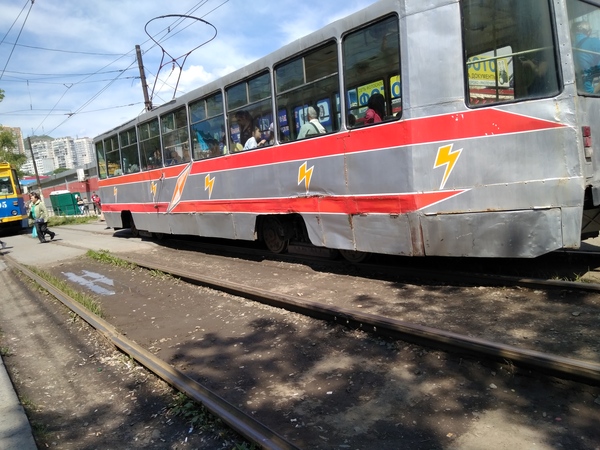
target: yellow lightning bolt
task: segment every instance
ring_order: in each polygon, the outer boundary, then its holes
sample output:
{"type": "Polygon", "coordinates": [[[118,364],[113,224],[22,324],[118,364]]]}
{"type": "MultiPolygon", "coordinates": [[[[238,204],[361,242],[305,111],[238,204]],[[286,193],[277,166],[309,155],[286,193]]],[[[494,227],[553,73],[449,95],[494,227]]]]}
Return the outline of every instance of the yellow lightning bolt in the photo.
{"type": "Polygon", "coordinates": [[[157,188],[157,183],[153,181],[151,183],[151,189],[150,189],[153,196],[154,197],[156,196],[157,188]]]}
{"type": "Polygon", "coordinates": [[[434,166],[434,169],[441,166],[446,165],[444,176],[442,182],[440,186],[440,190],[443,189],[458,159],[463,149],[452,151],[453,144],[450,145],[439,147],[434,166]]]}
{"type": "Polygon", "coordinates": [[[307,169],[307,162],[305,162],[300,166],[298,174],[298,186],[303,180],[305,183],[306,191],[308,191],[314,167],[315,166],[311,166],[311,167],[307,169]]]}
{"type": "Polygon", "coordinates": [[[209,174],[208,173],[205,177],[205,190],[209,190],[209,200],[211,197],[215,179],[215,177],[212,178],[211,179],[209,174]]]}
{"type": "Polygon", "coordinates": [[[118,190],[116,186],[115,186],[113,190],[114,195],[116,198],[118,191],[118,190]]]}

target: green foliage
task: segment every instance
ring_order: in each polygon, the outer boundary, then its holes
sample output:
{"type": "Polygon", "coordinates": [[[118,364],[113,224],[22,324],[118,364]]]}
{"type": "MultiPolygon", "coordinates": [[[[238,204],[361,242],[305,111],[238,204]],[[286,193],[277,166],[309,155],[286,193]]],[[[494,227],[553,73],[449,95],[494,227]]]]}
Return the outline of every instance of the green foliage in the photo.
{"type": "Polygon", "coordinates": [[[196,402],[183,393],[179,392],[174,397],[169,407],[169,413],[182,418],[195,428],[206,431],[217,433],[222,437],[227,437],[234,441],[232,450],[257,450],[258,448],[254,443],[250,443],[246,441],[240,441],[240,437],[231,431],[223,428],[223,422],[218,418],[213,415],[202,405],[196,402]]]}
{"type": "Polygon", "coordinates": [[[110,264],[116,266],[130,269],[134,269],[138,267],[136,264],[127,261],[114,256],[109,253],[109,251],[105,250],[96,251],[92,250],[87,250],[86,256],[97,261],[104,263],[110,264]]]}
{"type": "Polygon", "coordinates": [[[63,225],[78,224],[84,224],[97,221],[99,219],[95,216],[53,216],[48,219],[48,227],[54,227],[63,225]]]}
{"type": "Polygon", "coordinates": [[[27,159],[26,155],[13,152],[17,147],[14,136],[12,132],[0,126],[0,161],[5,161],[15,166],[20,177],[22,173],[20,169],[27,159]]]}
{"type": "Polygon", "coordinates": [[[173,415],[181,417],[194,426],[203,429],[210,429],[220,421],[216,418],[203,406],[197,403],[182,393],[178,393],[174,399],[170,406],[170,411],[173,415]]]}
{"type": "Polygon", "coordinates": [[[27,267],[30,270],[53,286],[55,287],[90,311],[92,313],[102,318],[103,314],[100,304],[93,298],[84,293],[78,291],[71,287],[67,282],[56,277],[49,273],[34,267],[27,267]]]}

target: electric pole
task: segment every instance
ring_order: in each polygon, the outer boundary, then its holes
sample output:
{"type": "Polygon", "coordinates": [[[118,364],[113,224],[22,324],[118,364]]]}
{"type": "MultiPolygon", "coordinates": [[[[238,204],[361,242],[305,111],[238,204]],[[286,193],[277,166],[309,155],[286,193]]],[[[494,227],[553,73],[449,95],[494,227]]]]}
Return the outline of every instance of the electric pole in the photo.
{"type": "Polygon", "coordinates": [[[143,65],[141,50],[139,45],[136,45],[136,53],[138,64],[144,97],[146,110],[151,111],[153,107],[148,95],[148,90],[145,73],[143,65]]]}
{"type": "Polygon", "coordinates": [[[29,143],[32,160],[38,188],[38,192],[40,196],[41,199],[42,197],[42,191],[41,184],[39,176],[36,162],[31,142],[31,139],[29,135],[28,139],[28,143],[29,143]]]}

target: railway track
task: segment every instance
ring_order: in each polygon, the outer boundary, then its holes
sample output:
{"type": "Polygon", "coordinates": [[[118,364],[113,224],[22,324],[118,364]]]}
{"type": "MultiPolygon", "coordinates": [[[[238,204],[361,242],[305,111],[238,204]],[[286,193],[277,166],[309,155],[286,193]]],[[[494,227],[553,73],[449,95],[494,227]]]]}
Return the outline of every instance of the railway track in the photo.
{"type": "MultiPolygon", "coordinates": [[[[440,348],[502,362],[509,361],[513,364],[555,376],[595,384],[600,383],[600,364],[518,347],[394,319],[346,308],[328,305],[224,280],[220,278],[199,275],[194,271],[187,271],[130,257],[124,257],[128,261],[151,271],[159,271],[190,283],[323,320],[386,337],[404,340],[436,348],[440,348]]],[[[424,268],[402,268],[400,276],[418,279],[433,279],[453,283],[458,280],[463,284],[523,287],[530,289],[553,289],[589,292],[600,292],[600,284],[536,278],[424,268]]],[[[217,254],[232,254],[252,259],[265,257],[265,251],[261,248],[232,246],[224,244],[191,243],[185,240],[169,239],[169,247],[176,249],[187,249],[194,248],[217,254]]],[[[353,271],[360,273],[376,273],[381,276],[399,277],[398,267],[382,264],[363,264],[353,267],[353,271]]],[[[348,263],[324,259],[321,255],[311,259],[334,270],[347,269],[348,263]]],[[[268,256],[283,261],[295,263],[306,260],[306,254],[299,254],[268,256]]]]}
{"type": "Polygon", "coordinates": [[[175,368],[156,357],[150,352],[120,333],[109,323],[87,310],[63,292],[9,256],[5,256],[4,261],[10,266],[18,270],[50,293],[68,308],[88,323],[119,349],[178,390],[206,407],[212,414],[220,419],[238,433],[261,448],[277,450],[299,450],[296,446],[237,408],[175,368]]]}
{"type": "MultiPolygon", "coordinates": [[[[274,293],[270,291],[197,274],[189,271],[175,270],[166,265],[155,265],[135,258],[127,257],[128,261],[149,270],[159,271],[188,282],[301,314],[388,337],[411,341],[419,344],[469,353],[477,357],[490,358],[499,361],[510,361],[514,364],[529,368],[559,377],[570,378],[593,384],[600,384],[600,364],[591,363],[488,341],[442,330],[333,306],[327,306],[317,302],[300,299],[292,296],[274,293]]],[[[547,286],[565,288],[574,288],[575,282],[554,282],[549,279],[547,284],[533,280],[520,280],[524,285],[547,286]]],[[[594,285],[595,290],[600,290],[600,285],[594,285]]],[[[581,286],[586,289],[591,286],[581,286]]]]}
{"type": "MultiPolygon", "coordinates": [[[[347,327],[362,330],[370,334],[377,334],[416,343],[427,346],[426,352],[436,352],[436,349],[450,350],[461,354],[466,352],[473,356],[478,355],[477,360],[496,360],[509,369],[509,362],[518,367],[525,367],[542,373],[584,382],[591,385],[598,385],[599,367],[595,364],[507,345],[503,345],[462,335],[386,318],[379,315],[338,307],[327,306],[319,302],[309,301],[298,297],[272,293],[260,288],[246,286],[243,282],[233,283],[220,277],[199,276],[197,268],[190,266],[190,270],[175,270],[167,264],[156,264],[151,262],[149,258],[129,258],[130,262],[134,263],[151,271],[158,271],[169,274],[184,281],[209,288],[289,310],[347,327]]],[[[138,358],[135,353],[138,349],[119,337],[115,329],[100,332],[107,336],[116,346],[180,390],[186,393],[200,403],[211,405],[214,400],[211,396],[204,398],[206,391],[201,388],[198,393],[194,393],[196,382],[192,381],[192,387],[184,385],[180,387],[176,382],[188,378],[170,365],[159,360],[156,364],[151,358],[147,361],[141,352],[138,358]],[[169,377],[175,378],[173,383],[169,377]]],[[[262,430],[249,432],[243,429],[249,425],[243,419],[241,424],[235,424],[237,417],[229,412],[224,421],[229,424],[233,422],[232,428],[251,441],[256,442],[263,448],[287,448],[280,442],[271,442],[274,432],[262,430]]],[[[253,261],[247,261],[261,258],[260,251],[256,250],[255,256],[246,256],[245,266],[253,261]]],[[[217,407],[208,407],[216,415],[222,414],[217,407]]],[[[267,267],[280,267],[279,263],[267,262],[267,267]]],[[[56,244],[70,246],[69,241],[63,241],[56,244]]],[[[185,253],[171,252],[183,258],[185,253]]],[[[252,415],[248,414],[249,422],[253,422],[252,415]]],[[[240,411],[239,406],[234,409],[237,415],[240,411]]],[[[215,253],[226,252],[215,248],[215,253]]],[[[217,258],[229,262],[229,258],[217,258]]],[[[86,311],[76,313],[82,315],[86,311]]]]}

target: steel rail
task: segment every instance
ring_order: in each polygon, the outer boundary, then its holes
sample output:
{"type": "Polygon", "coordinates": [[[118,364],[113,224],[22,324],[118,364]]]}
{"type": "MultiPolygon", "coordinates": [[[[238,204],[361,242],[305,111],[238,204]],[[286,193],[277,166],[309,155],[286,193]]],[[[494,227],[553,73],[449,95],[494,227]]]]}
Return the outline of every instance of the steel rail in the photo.
{"type": "Polygon", "coordinates": [[[151,264],[131,257],[123,257],[128,261],[146,269],[160,271],[188,282],[273,306],[296,312],[319,319],[331,321],[352,328],[356,328],[386,336],[421,342],[428,344],[485,356],[502,362],[509,361],[515,365],[534,369],[547,374],[592,384],[600,384],[600,364],[588,362],[499,343],[393,319],[387,318],[353,310],[323,304],[236,283],[181,270],[175,270],[167,266],[151,264]]]}
{"type": "MultiPolygon", "coordinates": [[[[411,267],[394,267],[376,264],[363,263],[354,265],[354,269],[360,272],[371,271],[395,277],[425,277],[430,280],[434,279],[449,282],[456,282],[457,278],[464,282],[473,284],[480,283],[497,286],[519,286],[531,288],[552,288],[596,292],[600,292],[600,283],[594,283],[524,277],[507,275],[431,269],[433,268],[422,269],[411,267]]],[[[275,258],[288,262],[306,261],[307,256],[313,262],[318,260],[321,264],[336,267],[351,263],[339,263],[322,256],[316,257],[302,253],[294,254],[272,254],[263,249],[251,248],[209,243],[204,242],[200,244],[173,237],[168,241],[177,245],[162,244],[177,250],[191,248],[206,251],[214,251],[245,255],[275,258]]],[[[579,255],[600,255],[600,252],[592,252],[580,250],[576,251],[560,250],[555,253],[561,253],[579,255]]],[[[78,231],[82,230],[63,226],[62,228],[78,231]]],[[[62,245],[73,246],[72,244],[58,243],[62,245]]],[[[83,230],[90,233],[96,233],[92,231],[83,230]]]]}
{"type": "MultiPolygon", "coordinates": [[[[434,279],[454,283],[459,279],[464,283],[476,284],[481,283],[496,286],[519,286],[531,288],[549,288],[575,290],[591,292],[600,292],[600,284],[593,283],[551,279],[542,279],[509,275],[433,269],[429,267],[422,269],[411,267],[401,267],[376,264],[361,263],[354,265],[354,271],[365,272],[372,272],[391,276],[395,278],[402,277],[421,277],[429,280],[434,279]]],[[[351,263],[328,260],[324,257],[315,257],[301,253],[295,254],[271,254],[264,250],[260,249],[202,243],[201,245],[180,239],[172,238],[170,242],[180,244],[172,247],[176,249],[191,248],[203,251],[215,251],[254,256],[264,256],[290,262],[302,262],[309,258],[311,262],[318,261],[322,264],[332,267],[340,267],[351,263]]]]}
{"type": "Polygon", "coordinates": [[[197,402],[202,404],[213,414],[242,436],[264,449],[275,450],[300,450],[294,445],[250,416],[246,414],[202,385],[160,359],[139,345],[119,333],[115,327],[88,310],[54,286],[9,256],[5,256],[4,261],[13,268],[18,270],[33,280],[108,339],[111,343],[162,379],[197,402]]]}

